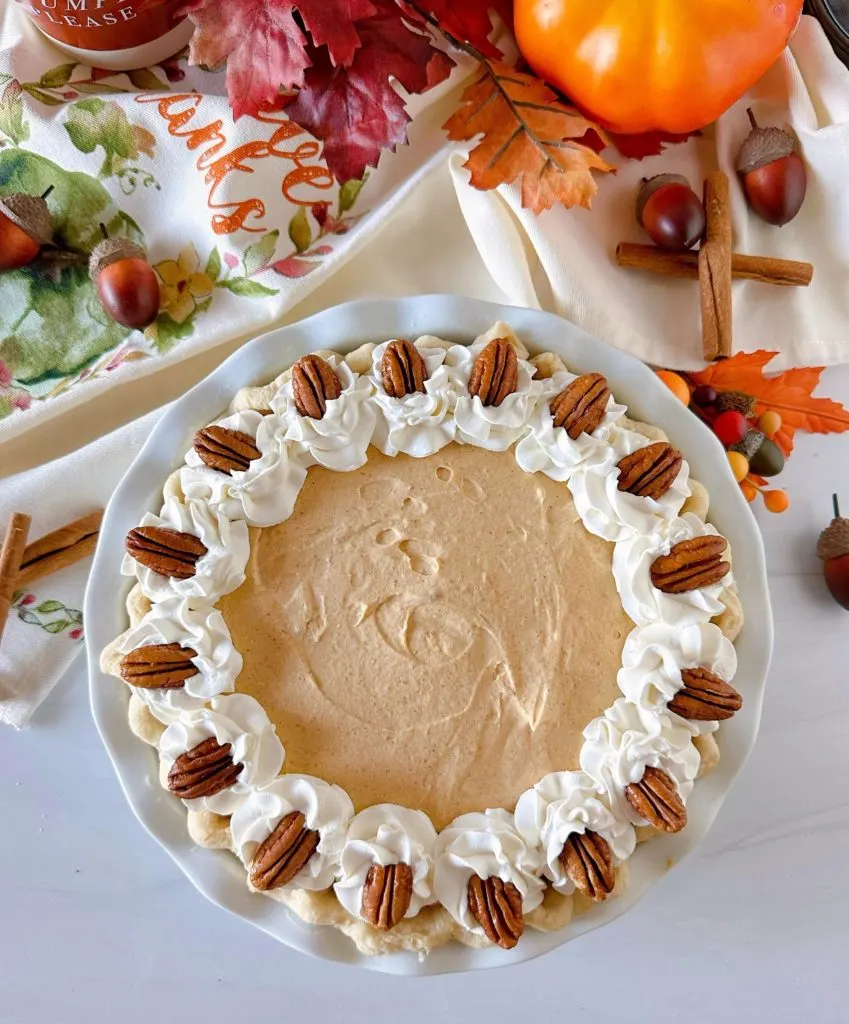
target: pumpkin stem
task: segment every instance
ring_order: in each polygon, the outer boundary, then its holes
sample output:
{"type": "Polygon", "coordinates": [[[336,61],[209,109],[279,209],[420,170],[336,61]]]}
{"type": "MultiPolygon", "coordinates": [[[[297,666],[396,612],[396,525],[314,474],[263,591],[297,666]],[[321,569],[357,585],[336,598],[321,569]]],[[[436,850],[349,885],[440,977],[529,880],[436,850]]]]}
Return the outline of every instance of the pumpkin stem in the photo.
{"type": "Polygon", "coordinates": [[[751,107],[747,109],[747,114],[751,124],[752,128],[756,130],[759,127],[756,120],[755,116],[751,107]]]}

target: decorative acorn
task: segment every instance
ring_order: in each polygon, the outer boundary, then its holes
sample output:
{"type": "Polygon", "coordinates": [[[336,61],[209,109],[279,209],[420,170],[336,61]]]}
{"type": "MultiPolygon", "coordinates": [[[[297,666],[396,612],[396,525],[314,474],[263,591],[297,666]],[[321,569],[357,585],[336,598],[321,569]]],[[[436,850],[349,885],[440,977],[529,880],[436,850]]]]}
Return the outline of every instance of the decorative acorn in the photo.
{"type": "Polygon", "coordinates": [[[783,469],[786,461],[783,451],[774,441],[768,438],[759,430],[753,428],[748,430],[742,440],[729,446],[730,451],[739,452],[748,460],[750,470],[757,475],[768,478],[778,475],[783,469]]]}
{"type": "Polygon", "coordinates": [[[52,186],[39,196],[25,193],[16,193],[0,198],[0,271],[16,269],[30,264],[37,256],[42,246],[50,242],[52,238],[52,221],[46,198],[52,190],[52,186]]]}
{"type": "Polygon", "coordinates": [[[148,261],[143,247],[124,237],[108,237],[105,227],[101,224],[104,239],[95,248],[91,254],[89,264],[89,274],[96,287],[100,299],[107,313],[117,322],[132,328],[143,329],[154,321],[158,313],[160,301],[160,289],[157,275],[148,261]]]}
{"type": "Polygon", "coordinates": [[[805,165],[797,151],[797,140],[791,133],[776,127],[760,128],[751,109],[747,109],[752,130],[740,149],[737,162],[737,171],[741,175],[744,191],[750,207],[767,222],[779,226],[787,223],[797,215],[805,197],[807,179],[805,165]]]}
{"type": "Polygon", "coordinates": [[[691,188],[686,178],[677,174],[661,174],[651,178],[644,178],[637,194],[635,209],[636,219],[655,244],[664,249],[679,250],[691,248],[703,235],[705,228],[705,214],[702,200],[691,188]]]}
{"type": "Polygon", "coordinates": [[[828,527],[820,534],[817,544],[817,553],[824,563],[824,573],[827,586],[834,599],[844,608],[849,610],[849,519],[840,516],[837,495],[833,496],[834,518],[828,527]]]}

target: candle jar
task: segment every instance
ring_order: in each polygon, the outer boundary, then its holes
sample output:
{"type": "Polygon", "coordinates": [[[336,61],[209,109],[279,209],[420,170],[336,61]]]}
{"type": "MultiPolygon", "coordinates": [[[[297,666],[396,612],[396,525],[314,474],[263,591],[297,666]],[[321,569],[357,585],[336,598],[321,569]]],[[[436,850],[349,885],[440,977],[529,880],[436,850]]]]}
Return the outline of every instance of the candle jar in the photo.
{"type": "Polygon", "coordinates": [[[156,64],[178,52],[190,39],[193,27],[191,21],[179,13],[185,0],[17,0],[19,7],[52,42],[81,63],[114,70],[128,70],[156,64]]]}

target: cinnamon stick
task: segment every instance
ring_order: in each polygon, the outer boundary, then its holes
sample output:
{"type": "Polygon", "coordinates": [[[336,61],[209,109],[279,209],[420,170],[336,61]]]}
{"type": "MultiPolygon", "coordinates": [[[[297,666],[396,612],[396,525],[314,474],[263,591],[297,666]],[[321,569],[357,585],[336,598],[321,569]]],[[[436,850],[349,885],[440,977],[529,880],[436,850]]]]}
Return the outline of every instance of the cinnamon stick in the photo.
{"type": "Polygon", "coordinates": [[[21,564],[18,584],[29,585],[39,579],[75,564],[92,553],[95,548],[104,511],[99,510],[82,517],[44,536],[26,547],[21,564]]]}
{"type": "MultiPolygon", "coordinates": [[[[630,269],[641,270],[665,276],[698,279],[698,252],[665,250],[655,246],[622,242],[616,247],[616,264],[630,269]]],[[[747,279],[780,286],[809,286],[812,280],[814,269],[812,263],[752,255],[731,253],[732,279],[747,279]]]]}
{"type": "Polygon", "coordinates": [[[0,555],[0,641],[11,609],[12,597],[19,579],[19,570],[26,545],[31,519],[27,514],[15,512],[10,519],[0,555]]]}
{"type": "Polygon", "coordinates": [[[730,356],[732,351],[732,312],[731,275],[732,235],[728,177],[720,171],[709,174],[704,183],[704,201],[706,221],[706,240],[701,246],[698,257],[702,326],[703,354],[707,361],[730,356]]]}

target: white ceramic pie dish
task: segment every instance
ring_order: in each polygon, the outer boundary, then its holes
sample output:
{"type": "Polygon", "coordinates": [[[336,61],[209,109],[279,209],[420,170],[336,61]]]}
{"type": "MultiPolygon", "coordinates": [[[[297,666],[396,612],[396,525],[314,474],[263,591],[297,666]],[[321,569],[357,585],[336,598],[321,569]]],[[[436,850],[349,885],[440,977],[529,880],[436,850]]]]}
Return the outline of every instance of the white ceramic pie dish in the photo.
{"type": "Polygon", "coordinates": [[[249,342],[165,413],[117,488],[107,508],[85,602],[91,702],[95,721],[133,812],[206,897],[293,948],[312,955],[396,974],[434,974],[498,966],[531,959],[621,915],[705,836],[756,739],[772,645],[772,622],[762,542],[755,520],[730,473],[722,446],[709,430],[676,399],[648,368],[633,358],[594,339],[554,314],[439,294],[394,300],[364,300],[335,307],[249,342]],[[181,460],[195,430],[222,414],[240,387],[266,383],[303,354],[323,348],[349,350],[364,342],[430,334],[468,342],[501,318],[509,323],[532,351],[554,350],[574,372],[599,371],[607,377],[615,397],[629,406],[630,413],[665,430],[690,463],[694,476],[707,486],[711,496],[710,519],[732,545],[735,576],[747,622],[737,643],[738,671],[735,680],[744,697],[744,711],[723,724],[718,736],[722,757],[717,769],[698,782],[688,803],[688,825],[682,832],[641,845],[629,862],[631,880],[625,893],[594,908],[561,930],[545,934],[529,928],[516,948],[475,950],[453,942],[420,959],[410,952],[371,957],[358,953],[352,941],[334,928],[307,925],[281,904],[247,890],[243,866],[229,853],[200,848],[188,837],[183,804],[158,785],[155,752],[131,733],[127,718],[128,689],[98,669],[100,651],[127,626],[123,601],[132,581],[120,574],[125,536],[144,511],[159,506],[163,481],[181,460]]]}

